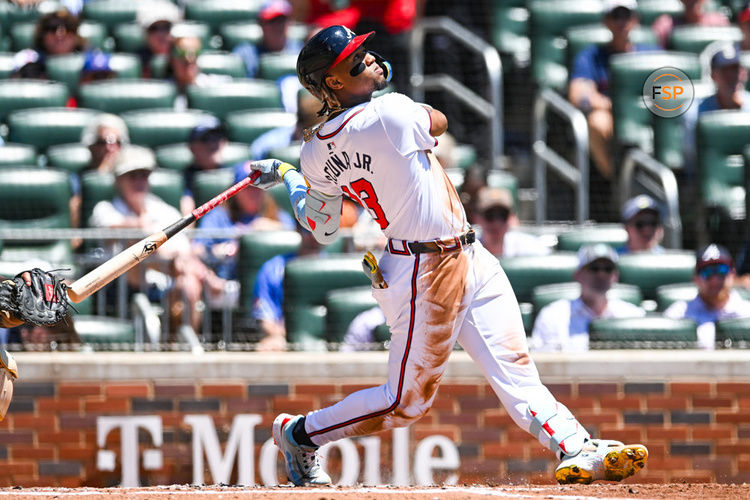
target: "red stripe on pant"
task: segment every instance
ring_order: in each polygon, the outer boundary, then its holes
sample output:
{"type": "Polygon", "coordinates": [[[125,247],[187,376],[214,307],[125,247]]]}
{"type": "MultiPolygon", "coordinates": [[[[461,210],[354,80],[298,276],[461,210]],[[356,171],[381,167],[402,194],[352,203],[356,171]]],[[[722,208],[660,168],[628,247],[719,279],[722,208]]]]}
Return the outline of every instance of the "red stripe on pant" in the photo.
{"type": "Polygon", "coordinates": [[[372,418],[382,416],[392,412],[397,408],[401,400],[406,368],[410,350],[415,321],[415,314],[417,287],[417,280],[420,258],[420,254],[415,254],[415,260],[411,282],[412,293],[410,303],[410,317],[408,335],[400,370],[397,394],[394,403],[382,410],[353,418],[344,422],[314,431],[308,433],[309,437],[313,437],[322,434],[372,418]]]}

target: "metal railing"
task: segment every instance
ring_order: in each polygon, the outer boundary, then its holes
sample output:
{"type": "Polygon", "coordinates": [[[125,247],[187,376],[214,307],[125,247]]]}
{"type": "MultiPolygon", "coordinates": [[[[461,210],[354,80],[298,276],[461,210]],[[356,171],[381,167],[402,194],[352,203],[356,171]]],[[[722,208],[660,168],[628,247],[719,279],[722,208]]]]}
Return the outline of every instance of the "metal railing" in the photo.
{"type": "Polygon", "coordinates": [[[576,221],[580,224],[588,219],[589,211],[589,138],[587,121],[582,112],[557,93],[550,89],[543,89],[537,97],[534,105],[532,146],[536,189],[537,193],[536,212],[536,223],[541,224],[546,218],[547,201],[546,197],[547,177],[547,167],[555,172],[576,191],[576,221]],[[571,164],[547,145],[547,127],[546,116],[550,109],[562,116],[571,127],[575,143],[575,163],[571,164]]]}
{"type": "Polygon", "coordinates": [[[679,209],[679,193],[677,181],[673,172],[663,164],[639,148],[629,150],[623,162],[620,177],[620,197],[621,205],[633,195],[633,185],[637,184],[655,198],[662,201],[665,209],[663,217],[665,232],[665,244],[671,248],[681,248],[682,242],[682,227],[679,209]]]}
{"type": "Polygon", "coordinates": [[[419,102],[424,101],[424,92],[438,90],[447,92],[490,123],[488,130],[488,141],[491,146],[492,169],[497,168],[503,153],[502,106],[502,66],[499,54],[495,48],[480,37],[465,28],[452,19],[444,17],[422,19],[412,31],[410,41],[410,85],[412,97],[419,102]],[[482,57],[488,75],[490,100],[488,101],[452,77],[444,74],[424,75],[424,41],[427,33],[440,33],[448,36],[482,57]]]}

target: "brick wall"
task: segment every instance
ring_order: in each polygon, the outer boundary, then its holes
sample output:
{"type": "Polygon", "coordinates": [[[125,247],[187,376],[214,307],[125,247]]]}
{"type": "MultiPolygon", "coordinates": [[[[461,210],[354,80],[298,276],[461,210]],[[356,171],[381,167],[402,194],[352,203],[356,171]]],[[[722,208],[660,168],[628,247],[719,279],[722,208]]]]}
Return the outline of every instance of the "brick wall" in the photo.
{"type": "MultiPolygon", "coordinates": [[[[260,414],[263,420],[255,429],[256,458],[262,444],[269,438],[272,420],[278,412],[301,412],[335,402],[352,391],[379,383],[383,379],[365,375],[385,360],[381,358],[361,363],[363,377],[341,377],[336,368],[352,370],[352,359],[309,355],[304,363],[288,360],[274,371],[260,365],[257,357],[242,361],[211,358],[194,367],[198,380],[171,376],[163,364],[159,378],[137,373],[154,368],[148,357],[142,355],[143,371],[132,354],[125,369],[110,359],[83,359],[69,364],[23,353],[17,357],[22,379],[17,382],[9,414],[0,424],[0,486],[115,486],[122,476],[119,466],[111,472],[97,470],[96,418],[105,415],[159,415],[163,424],[162,469],[139,471],[142,484],[190,483],[192,479],[191,432],[183,421],[186,414],[204,414],[213,417],[221,443],[225,442],[236,413],[260,414]],[[310,358],[323,357],[329,368],[317,370],[310,358]],[[248,377],[226,376],[221,372],[238,373],[247,370],[248,377]]],[[[711,379],[694,374],[691,379],[688,367],[672,381],[657,374],[625,377],[629,363],[610,363],[607,368],[615,373],[592,380],[565,379],[544,373],[556,373],[568,360],[545,363],[536,360],[543,378],[555,396],[568,406],[593,435],[647,444],[651,457],[646,469],[637,477],[637,482],[695,481],[700,482],[750,482],[750,373],[711,379]]],[[[550,483],[556,461],[551,453],[514,425],[483,378],[466,374],[461,360],[450,371],[429,414],[410,430],[410,451],[423,438],[437,434],[449,437],[458,447],[460,455],[459,481],[467,483],[550,483]]],[[[381,433],[383,479],[387,479],[392,462],[391,432],[381,433]]],[[[120,442],[118,432],[109,433],[105,447],[116,451],[120,442]]],[[[140,449],[153,448],[149,435],[140,435],[140,449]]],[[[334,455],[329,464],[335,477],[339,466],[334,455]]],[[[196,363],[183,356],[173,364],[196,363]]]]}

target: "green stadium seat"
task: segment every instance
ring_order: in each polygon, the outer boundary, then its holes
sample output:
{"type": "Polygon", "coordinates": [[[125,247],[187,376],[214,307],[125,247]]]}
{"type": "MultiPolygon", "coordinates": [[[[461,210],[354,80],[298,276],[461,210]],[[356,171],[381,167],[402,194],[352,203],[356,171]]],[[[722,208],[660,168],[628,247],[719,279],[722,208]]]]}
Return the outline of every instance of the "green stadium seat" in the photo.
{"type": "Polygon", "coordinates": [[[99,112],[94,110],[79,108],[33,108],[14,111],[8,118],[8,123],[10,130],[10,138],[13,142],[17,142],[34,145],[41,150],[53,145],[73,142],[79,140],[83,129],[99,112]]]}
{"type": "Polygon", "coordinates": [[[357,315],[378,305],[371,292],[372,286],[366,286],[333,290],[327,293],[325,303],[327,312],[326,319],[325,337],[328,342],[337,343],[342,342],[349,326],[352,321],[357,315]]]}
{"type": "Polygon", "coordinates": [[[700,114],[696,133],[698,169],[703,202],[707,207],[716,208],[731,219],[737,220],[745,218],[745,167],[742,155],[745,145],[750,144],[750,114],[740,111],[716,111],[700,114]]]}
{"type": "Polygon", "coordinates": [[[208,111],[221,118],[225,117],[228,113],[242,110],[272,108],[281,108],[281,96],[279,88],[275,84],[266,81],[250,79],[237,79],[230,81],[217,83],[209,86],[188,86],[187,93],[190,108],[208,111]]]}
{"type": "Polygon", "coordinates": [[[321,257],[301,257],[288,262],[285,269],[284,288],[284,315],[288,341],[295,343],[325,339],[326,295],[330,290],[369,285],[370,281],[362,270],[361,255],[329,255],[321,257]]]}
{"type": "MultiPolygon", "coordinates": [[[[73,93],[79,88],[80,73],[86,57],[80,53],[62,55],[50,57],[47,61],[47,71],[50,79],[62,82],[66,84],[70,92],[73,93]]],[[[139,59],[135,54],[121,53],[115,53],[111,55],[110,64],[111,68],[117,73],[116,79],[127,79],[140,78],[141,74],[141,64],[139,59]]]]}
{"type": "MultiPolygon", "coordinates": [[[[242,43],[248,43],[252,45],[256,45],[262,40],[262,29],[256,20],[250,21],[243,21],[223,23],[219,28],[219,32],[224,42],[223,48],[226,50],[232,50],[242,43]]],[[[288,38],[295,40],[303,41],[307,39],[309,28],[303,24],[292,23],[289,27],[287,33],[288,38]]]]}
{"type": "Polygon", "coordinates": [[[558,236],[557,250],[564,251],[577,251],[581,246],[591,244],[604,243],[616,248],[624,246],[627,240],[627,233],[621,224],[602,224],[591,227],[581,228],[561,232],[558,236]]]}
{"type": "Polygon", "coordinates": [[[65,106],[69,96],[67,88],[62,83],[43,80],[17,79],[0,81],[0,122],[5,122],[9,114],[15,110],[30,108],[65,106]]]}
{"type": "Polygon", "coordinates": [[[654,116],[645,106],[643,99],[643,84],[654,70],[664,67],[674,67],[683,71],[691,79],[698,81],[701,76],[701,68],[699,58],[696,54],[671,52],[637,52],[613,55],[610,60],[611,77],[610,90],[612,101],[615,136],[620,144],[637,146],[647,152],[652,152],[654,145],[652,122],[654,116]]]}
{"type": "Polygon", "coordinates": [[[707,46],[716,41],[722,41],[730,43],[736,43],[742,41],[742,33],[739,27],[735,26],[725,26],[721,27],[711,26],[676,26],[671,33],[667,45],[671,50],[696,53],[694,54],[700,54],[707,46]]]}
{"type": "MultiPolygon", "coordinates": [[[[277,207],[283,210],[287,213],[294,218],[294,212],[291,206],[291,204],[286,186],[282,183],[269,189],[268,192],[273,198],[276,203],[277,207]]],[[[340,241],[340,239],[336,241],[340,241]]]]}
{"type": "Polygon", "coordinates": [[[638,286],[646,299],[657,299],[657,288],[662,285],[688,282],[692,279],[695,263],[695,256],[693,252],[683,251],[667,251],[661,254],[641,253],[624,254],[620,256],[618,264],[620,282],[638,286]]]}
{"type": "Polygon", "coordinates": [[[297,53],[281,53],[279,54],[262,54],[259,59],[258,78],[262,79],[275,81],[282,77],[290,75],[296,76],[296,67],[297,53]]]}
{"type": "Polygon", "coordinates": [[[570,28],[577,25],[592,24],[602,20],[602,6],[600,2],[588,0],[562,0],[558,1],[534,0],[529,3],[530,18],[529,23],[531,46],[531,72],[533,82],[542,87],[550,87],[560,91],[567,87],[568,75],[565,46],[566,47],[565,33],[570,28]]]}
{"type": "Polygon", "coordinates": [[[208,201],[234,184],[234,169],[230,168],[221,168],[219,169],[199,172],[194,176],[193,196],[197,207],[208,201]]]}
{"type": "MultiPolygon", "coordinates": [[[[750,51],[743,51],[740,55],[740,63],[742,67],[749,71],[750,71],[750,51]]],[[[749,77],[746,83],[746,89],[750,91],[750,79],[749,77]]]]}
{"type": "Polygon", "coordinates": [[[92,0],[84,3],[81,17],[87,20],[92,20],[104,24],[111,34],[117,25],[135,21],[137,11],[139,4],[146,4],[150,0],[133,0],[129,1],[113,0],[92,0]]]}
{"type": "Polygon", "coordinates": [[[697,337],[696,324],[690,319],[674,319],[657,316],[648,316],[637,318],[618,318],[596,319],[591,322],[589,326],[590,347],[593,349],[652,348],[666,347],[671,348],[697,347],[697,337]]]}
{"type": "Polygon", "coordinates": [[[0,147],[0,168],[19,166],[27,167],[31,166],[37,167],[37,155],[36,148],[31,145],[23,144],[7,143],[0,147]]]}
{"type": "MultiPolygon", "coordinates": [[[[14,69],[14,59],[15,53],[11,52],[0,52],[0,79],[5,79],[9,78],[14,69]]],[[[2,35],[0,33],[0,40],[2,39],[2,35]]]]}
{"type": "MultiPolygon", "coordinates": [[[[177,143],[158,147],[155,152],[157,163],[160,167],[174,170],[183,171],[192,163],[193,157],[191,152],[187,143],[177,143]]],[[[251,158],[250,149],[249,145],[241,143],[229,142],[222,151],[221,156],[221,164],[229,166],[247,160],[251,158]]]]}
{"type": "Polygon", "coordinates": [[[230,76],[234,78],[244,78],[246,75],[245,65],[241,58],[237,55],[230,52],[214,51],[200,53],[196,62],[203,73],[212,74],[218,74],[230,76]]]}
{"type": "Polygon", "coordinates": [[[679,301],[691,301],[697,294],[697,285],[691,282],[684,283],[676,283],[657,287],[656,292],[657,311],[664,311],[672,304],[679,301]]]}
{"type": "MultiPolygon", "coordinates": [[[[532,296],[532,303],[536,312],[540,310],[544,307],[557,300],[564,299],[572,300],[580,297],[580,284],[577,282],[567,282],[565,283],[556,283],[538,286],[533,289],[532,296]]],[[[640,290],[637,286],[620,283],[616,283],[609,291],[607,295],[610,299],[615,298],[640,306],[642,301],[642,295],[640,290]]]]}
{"type": "Polygon", "coordinates": [[[528,37],[529,11],[524,0],[497,0],[492,3],[492,43],[502,55],[520,56],[521,60],[528,60],[530,49],[530,41],[528,37]]]}
{"type": "Polygon", "coordinates": [[[465,171],[476,164],[477,158],[476,150],[474,146],[467,144],[456,144],[453,149],[453,163],[454,167],[465,171]]]}
{"type": "Polygon", "coordinates": [[[121,116],[127,125],[132,143],[149,147],[153,147],[187,141],[190,131],[210,114],[202,111],[194,110],[178,111],[163,109],[153,109],[125,112],[121,116]]]}
{"type": "Polygon", "coordinates": [[[75,329],[82,343],[107,348],[106,344],[121,343],[126,343],[131,344],[135,342],[135,328],[132,321],[118,318],[99,316],[79,315],[74,318],[75,329]]]}
{"type": "Polygon", "coordinates": [[[648,26],[652,25],[657,18],[663,14],[667,14],[673,16],[677,16],[683,13],[684,9],[682,2],[679,0],[638,0],[637,10],[640,16],[640,23],[643,25],[648,26]]]}
{"type": "Polygon", "coordinates": [[[391,333],[388,325],[384,323],[375,328],[373,335],[375,342],[379,342],[383,343],[389,341],[391,337],[391,333]]]}
{"type": "Polygon", "coordinates": [[[179,172],[172,170],[160,169],[156,169],[149,175],[149,185],[152,192],[164,201],[179,210],[180,206],[180,200],[184,192],[185,186],[184,176],[179,172]]]}
{"type": "Polygon", "coordinates": [[[518,179],[512,174],[508,172],[499,170],[493,170],[488,172],[486,181],[488,186],[494,188],[503,188],[509,190],[513,196],[515,206],[518,207],[518,179]]]}
{"type": "Polygon", "coordinates": [[[546,284],[567,282],[571,281],[578,264],[578,260],[575,254],[571,252],[557,252],[544,256],[524,256],[505,258],[501,258],[500,262],[513,288],[519,302],[531,302],[534,287],[546,284]]]}
{"type": "MultiPolygon", "coordinates": [[[[118,24],[114,29],[113,34],[117,50],[124,52],[136,52],[145,45],[145,34],[143,28],[137,23],[133,22],[131,23],[118,24]]],[[[201,39],[204,48],[210,46],[211,38],[211,31],[208,25],[204,23],[193,21],[183,21],[173,25],[171,32],[175,37],[180,37],[193,36],[201,39]]]]}
{"type": "Polygon", "coordinates": [[[70,172],[78,173],[85,169],[90,164],[91,158],[91,153],[86,145],[79,143],[70,143],[52,146],[47,149],[46,155],[48,164],[52,167],[64,170],[70,172]]]}
{"type": "MultiPolygon", "coordinates": [[[[571,27],[566,33],[567,45],[567,66],[571,72],[576,59],[579,53],[585,48],[590,45],[605,45],[611,42],[612,38],[612,33],[603,23],[571,27]]],[[[655,34],[649,27],[640,25],[630,31],[629,39],[632,43],[648,45],[658,46],[659,42],[655,34]]]]}
{"type": "Polygon", "coordinates": [[[188,0],[185,4],[185,18],[191,20],[199,21],[207,23],[211,28],[213,32],[218,34],[220,28],[224,23],[236,21],[248,21],[255,20],[261,7],[261,2],[255,0],[251,1],[245,0],[188,0]]]}
{"type": "Polygon", "coordinates": [[[274,256],[296,252],[301,244],[301,235],[295,231],[256,231],[242,235],[239,241],[239,255],[237,267],[238,279],[241,285],[240,290],[240,304],[247,311],[251,310],[255,279],[258,271],[263,264],[274,256]]]}
{"type": "Polygon", "coordinates": [[[14,24],[9,28],[10,34],[11,46],[14,51],[19,51],[27,48],[31,48],[33,44],[33,40],[35,29],[35,22],[23,22],[14,24]]]}
{"type": "Polygon", "coordinates": [[[250,144],[262,134],[267,131],[279,127],[294,126],[297,120],[295,114],[279,110],[273,110],[265,109],[263,110],[255,110],[227,113],[226,120],[230,140],[247,143],[250,144]]]}
{"type": "Polygon", "coordinates": [[[117,79],[90,83],[79,88],[81,106],[86,108],[97,109],[105,112],[117,114],[127,111],[154,108],[172,108],[177,94],[176,87],[173,82],[141,79],[117,79]]]}
{"type": "Polygon", "coordinates": [[[750,344],[750,318],[736,318],[720,320],[716,322],[716,343],[724,347],[734,347],[747,348],[750,344]]]}
{"type": "Polygon", "coordinates": [[[300,157],[301,143],[299,144],[294,144],[281,148],[276,148],[269,151],[268,156],[270,158],[275,158],[293,165],[299,169],[300,167],[300,157]]]}
{"type": "MultiPolygon", "coordinates": [[[[7,168],[2,171],[3,180],[0,186],[0,223],[0,227],[11,228],[36,229],[65,228],[70,226],[69,200],[71,195],[69,178],[65,172],[49,169],[39,169],[30,176],[27,168],[7,168]]],[[[0,256],[0,260],[9,261],[24,261],[35,257],[44,259],[51,263],[68,263],[72,261],[72,252],[68,241],[30,240],[20,241],[5,241],[3,252],[0,256]]]]}
{"type": "Polygon", "coordinates": [[[98,202],[106,200],[112,200],[115,195],[114,175],[108,172],[86,171],[81,174],[81,195],[82,199],[81,208],[81,226],[89,226],[89,221],[95,207],[98,202]]]}
{"type": "MultiPolygon", "coordinates": [[[[744,149],[743,157],[744,163],[746,167],[750,168],[750,143],[744,149]]],[[[746,205],[746,214],[750,214],[750,197],[746,195],[745,199],[746,205]]],[[[746,193],[750,191],[750,186],[745,186],[746,193]]],[[[750,175],[745,178],[750,182],[750,175]]]]}

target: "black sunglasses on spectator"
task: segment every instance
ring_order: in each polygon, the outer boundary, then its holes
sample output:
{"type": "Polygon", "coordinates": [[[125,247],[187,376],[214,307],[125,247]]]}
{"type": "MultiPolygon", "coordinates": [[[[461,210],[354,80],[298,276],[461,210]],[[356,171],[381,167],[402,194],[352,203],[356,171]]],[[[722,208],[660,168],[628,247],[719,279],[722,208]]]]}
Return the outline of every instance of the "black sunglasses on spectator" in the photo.
{"type": "Polygon", "coordinates": [[[502,221],[507,221],[511,212],[506,208],[497,206],[499,207],[493,207],[488,209],[483,212],[483,216],[486,220],[491,221],[495,220],[502,221]]]}
{"type": "Polygon", "coordinates": [[[608,274],[612,274],[617,268],[612,264],[594,264],[587,267],[593,273],[604,272],[608,274]]]}

